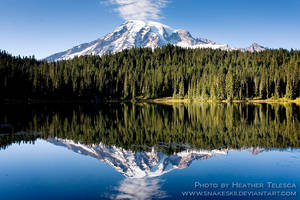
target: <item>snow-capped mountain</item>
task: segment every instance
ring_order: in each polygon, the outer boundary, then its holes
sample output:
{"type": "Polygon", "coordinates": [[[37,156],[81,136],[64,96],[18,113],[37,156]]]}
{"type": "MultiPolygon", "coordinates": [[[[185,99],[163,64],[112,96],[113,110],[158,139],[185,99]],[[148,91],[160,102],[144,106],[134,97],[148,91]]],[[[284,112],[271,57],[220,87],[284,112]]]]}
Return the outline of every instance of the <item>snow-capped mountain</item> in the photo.
{"type": "MultiPolygon", "coordinates": [[[[65,51],[56,53],[44,59],[48,61],[54,61],[71,59],[76,56],[89,55],[99,55],[101,56],[108,53],[114,53],[119,52],[125,49],[129,49],[135,47],[139,48],[146,47],[152,48],[161,47],[165,45],[170,44],[186,48],[209,48],[227,50],[235,50],[238,48],[231,48],[226,44],[219,44],[208,39],[204,38],[194,38],[188,31],[180,29],[174,29],[168,26],[158,22],[134,20],[130,20],[125,22],[119,26],[112,32],[103,37],[88,43],[81,44],[65,51]]],[[[254,42],[252,45],[246,48],[239,48],[239,50],[253,52],[266,50],[266,48],[254,42]]]]}
{"type": "Polygon", "coordinates": [[[207,39],[200,38],[198,39],[193,38],[189,32],[185,30],[176,30],[166,25],[157,22],[133,20],[131,20],[124,23],[118,27],[112,32],[103,37],[89,43],[81,44],[63,52],[57,53],[46,58],[49,61],[71,59],[76,56],[87,55],[91,54],[94,55],[102,55],[108,53],[114,53],[119,52],[125,49],[136,47],[147,47],[152,48],[161,47],[167,44],[171,44],[187,48],[206,48],[221,49],[225,50],[229,49],[228,45],[224,44],[218,44],[207,39]]]}
{"type": "Polygon", "coordinates": [[[57,139],[48,139],[48,142],[59,146],[63,146],[75,152],[93,157],[97,159],[106,163],[122,174],[126,177],[134,178],[157,177],[169,172],[175,169],[181,169],[185,168],[189,166],[193,160],[203,160],[218,155],[226,155],[228,151],[226,150],[214,150],[210,151],[206,150],[188,150],[171,155],[167,155],[161,152],[158,152],[153,149],[149,152],[135,152],[127,150],[114,146],[109,147],[101,143],[98,145],[86,145],[73,142],[75,141],[64,139],[57,139]]]}
{"type": "Polygon", "coordinates": [[[260,45],[256,43],[253,43],[252,45],[246,48],[242,48],[239,50],[244,51],[254,52],[258,52],[262,51],[267,50],[267,48],[260,45]]]}

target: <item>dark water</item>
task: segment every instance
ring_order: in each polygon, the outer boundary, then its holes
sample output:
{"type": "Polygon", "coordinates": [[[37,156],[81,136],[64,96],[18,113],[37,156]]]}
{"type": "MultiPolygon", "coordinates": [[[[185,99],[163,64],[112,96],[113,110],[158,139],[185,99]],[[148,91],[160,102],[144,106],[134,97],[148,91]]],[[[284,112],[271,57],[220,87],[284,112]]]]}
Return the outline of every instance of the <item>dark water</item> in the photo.
{"type": "Polygon", "coordinates": [[[61,105],[53,104],[51,105],[0,105],[0,199],[158,199],[300,199],[300,107],[293,104],[279,105],[261,104],[257,105],[237,104],[196,104],[167,106],[148,104],[61,105]]]}

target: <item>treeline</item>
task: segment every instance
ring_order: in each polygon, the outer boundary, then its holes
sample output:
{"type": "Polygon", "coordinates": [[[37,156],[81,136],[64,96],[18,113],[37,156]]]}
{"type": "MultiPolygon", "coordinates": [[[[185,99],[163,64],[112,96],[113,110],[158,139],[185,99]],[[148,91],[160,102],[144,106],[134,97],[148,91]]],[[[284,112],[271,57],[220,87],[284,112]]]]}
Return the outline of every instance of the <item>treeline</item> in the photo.
{"type": "Polygon", "coordinates": [[[0,124],[10,124],[12,131],[5,131],[10,134],[0,137],[0,144],[4,147],[16,140],[20,137],[17,133],[21,131],[26,131],[29,135],[23,134],[27,139],[32,138],[57,138],[68,139],[89,145],[102,143],[108,145],[112,145],[135,151],[149,151],[154,147],[167,153],[171,153],[175,151],[180,151],[187,148],[212,149],[237,149],[253,147],[270,148],[300,148],[300,107],[293,104],[284,105],[271,105],[265,104],[257,105],[235,104],[195,104],[166,106],[147,104],[142,105],[128,104],[113,104],[111,105],[104,105],[98,108],[94,107],[86,108],[73,106],[61,108],[48,108],[42,107],[33,111],[30,109],[22,109],[15,107],[16,113],[10,109],[6,108],[0,116],[0,124]],[[15,114],[21,110],[23,117],[15,114]],[[6,145],[10,138],[12,141],[6,145]]]}
{"type": "Polygon", "coordinates": [[[237,51],[227,51],[208,49],[186,49],[169,45],[161,48],[157,48],[153,51],[149,48],[125,50],[119,53],[100,56],[87,56],[77,57],[71,60],[55,62],[38,61],[33,58],[27,58],[13,57],[5,52],[0,52],[0,90],[2,99],[16,98],[27,99],[73,99],[84,99],[88,100],[113,98],[118,99],[134,99],[138,97],[151,98],[173,96],[179,98],[218,99],[239,100],[249,98],[287,98],[292,99],[300,97],[300,51],[279,49],[253,53],[237,51]]]}

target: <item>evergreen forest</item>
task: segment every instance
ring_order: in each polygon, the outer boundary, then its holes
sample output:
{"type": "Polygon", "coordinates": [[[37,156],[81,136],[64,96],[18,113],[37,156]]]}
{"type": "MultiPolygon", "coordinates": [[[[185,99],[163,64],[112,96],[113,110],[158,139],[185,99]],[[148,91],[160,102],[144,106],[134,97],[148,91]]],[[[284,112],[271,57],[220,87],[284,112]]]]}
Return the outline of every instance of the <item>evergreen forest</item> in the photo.
{"type": "Polygon", "coordinates": [[[141,98],[146,99],[168,97],[209,100],[235,100],[281,98],[294,99],[300,97],[300,51],[279,49],[256,52],[227,51],[208,49],[186,49],[168,45],[154,50],[147,48],[135,48],[118,53],[101,56],[86,56],[76,57],[71,60],[66,60],[54,62],[49,62],[42,60],[38,60],[33,57],[14,57],[4,51],[0,51],[0,100],[19,99],[23,101],[34,100],[90,100],[94,101],[111,99],[128,100],[141,98]]]}

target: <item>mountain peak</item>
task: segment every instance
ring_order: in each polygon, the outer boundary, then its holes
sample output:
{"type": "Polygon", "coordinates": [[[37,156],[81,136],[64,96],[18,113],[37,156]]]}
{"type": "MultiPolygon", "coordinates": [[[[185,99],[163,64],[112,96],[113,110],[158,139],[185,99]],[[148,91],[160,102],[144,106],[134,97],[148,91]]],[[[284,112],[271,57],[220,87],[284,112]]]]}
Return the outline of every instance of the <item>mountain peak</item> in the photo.
{"type": "Polygon", "coordinates": [[[266,50],[267,48],[261,45],[258,45],[260,44],[254,42],[254,43],[250,45],[250,46],[246,48],[243,48],[240,50],[245,51],[254,52],[258,52],[266,50]]]}
{"type": "Polygon", "coordinates": [[[74,58],[75,56],[90,55],[103,55],[110,52],[114,53],[119,52],[125,49],[129,49],[134,47],[138,48],[147,47],[153,49],[157,47],[161,47],[168,44],[172,44],[178,46],[186,48],[215,48],[228,49],[227,45],[220,45],[205,39],[202,40],[193,38],[191,34],[187,31],[182,29],[176,30],[166,25],[159,22],[153,21],[133,20],[129,20],[124,22],[113,31],[102,38],[100,38],[89,43],[82,44],[74,47],[63,52],[58,53],[50,56],[45,59],[49,61],[65,60],[74,58]]]}
{"type": "MultiPolygon", "coordinates": [[[[65,60],[74,58],[75,56],[90,55],[97,55],[101,56],[108,53],[116,53],[125,49],[146,47],[154,49],[155,48],[170,44],[186,48],[210,48],[215,49],[230,50],[229,46],[225,44],[219,44],[204,38],[195,39],[187,30],[179,29],[174,29],[162,23],[154,21],[132,20],[128,20],[123,23],[114,29],[114,31],[106,35],[102,38],[100,38],[89,43],[85,43],[74,47],[63,52],[57,53],[46,58],[46,60],[51,61],[65,60]]],[[[244,51],[262,51],[267,49],[255,43],[249,47],[241,50],[244,51]]]]}
{"type": "Polygon", "coordinates": [[[174,29],[166,25],[159,22],[153,21],[134,20],[130,20],[126,21],[120,26],[115,29],[115,31],[124,26],[125,26],[129,29],[133,30],[134,31],[144,31],[148,30],[158,34],[162,36],[165,34],[171,34],[174,30],[174,29]]]}

